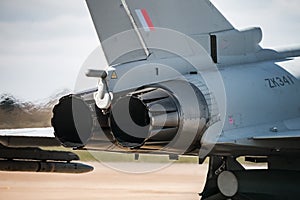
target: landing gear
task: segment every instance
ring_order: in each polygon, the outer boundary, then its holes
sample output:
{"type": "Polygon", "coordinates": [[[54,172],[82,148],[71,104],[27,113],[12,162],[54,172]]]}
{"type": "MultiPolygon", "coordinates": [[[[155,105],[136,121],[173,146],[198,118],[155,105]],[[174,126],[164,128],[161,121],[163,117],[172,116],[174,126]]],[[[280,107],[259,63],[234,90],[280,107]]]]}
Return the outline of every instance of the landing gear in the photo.
{"type": "MultiPolygon", "coordinates": [[[[228,200],[226,199],[235,200],[267,200],[298,199],[300,195],[299,187],[300,183],[300,168],[297,169],[296,166],[299,166],[299,159],[295,158],[275,157],[266,157],[265,161],[268,163],[268,169],[245,169],[234,157],[225,157],[211,156],[209,164],[209,170],[207,175],[207,179],[205,187],[203,191],[200,195],[202,200],[228,200]],[[284,160],[290,162],[281,162],[284,160]]],[[[254,161],[256,159],[249,159],[254,161]]]]}
{"type": "Polygon", "coordinates": [[[231,157],[223,157],[211,156],[209,163],[209,170],[207,175],[207,179],[205,187],[203,191],[200,195],[202,200],[223,200],[236,196],[238,189],[238,181],[235,175],[230,171],[245,171],[244,167],[233,158],[231,157]]]}

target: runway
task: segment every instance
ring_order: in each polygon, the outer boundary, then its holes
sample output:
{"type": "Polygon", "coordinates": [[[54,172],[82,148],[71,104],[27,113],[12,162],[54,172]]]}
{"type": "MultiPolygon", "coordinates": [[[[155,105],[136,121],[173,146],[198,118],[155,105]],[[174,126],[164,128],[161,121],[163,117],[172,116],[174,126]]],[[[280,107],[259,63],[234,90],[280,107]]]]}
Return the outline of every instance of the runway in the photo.
{"type": "MultiPolygon", "coordinates": [[[[93,172],[85,174],[54,174],[36,173],[0,172],[0,199],[19,200],[84,200],[141,200],[199,200],[198,193],[203,190],[207,169],[207,165],[187,164],[174,164],[168,167],[152,173],[132,174],[117,171],[104,166],[100,163],[89,163],[96,168],[93,172]]],[[[131,168],[137,167],[139,168],[149,164],[143,163],[136,163],[134,164],[129,164],[131,168]]]]}

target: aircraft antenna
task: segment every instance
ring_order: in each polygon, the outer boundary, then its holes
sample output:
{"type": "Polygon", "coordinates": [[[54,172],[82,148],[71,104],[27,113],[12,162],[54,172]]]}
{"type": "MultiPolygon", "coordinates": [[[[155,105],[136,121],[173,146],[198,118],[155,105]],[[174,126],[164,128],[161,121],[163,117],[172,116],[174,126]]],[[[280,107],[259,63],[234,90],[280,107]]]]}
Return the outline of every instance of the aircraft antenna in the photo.
{"type": "Polygon", "coordinates": [[[135,22],[133,17],[132,16],[129,8],[126,2],[126,0],[121,0],[123,6],[129,18],[136,33],[139,39],[142,46],[147,57],[149,57],[150,53],[149,50],[146,45],[145,41],[144,41],[142,36],[138,29],[138,27],[135,22]]]}

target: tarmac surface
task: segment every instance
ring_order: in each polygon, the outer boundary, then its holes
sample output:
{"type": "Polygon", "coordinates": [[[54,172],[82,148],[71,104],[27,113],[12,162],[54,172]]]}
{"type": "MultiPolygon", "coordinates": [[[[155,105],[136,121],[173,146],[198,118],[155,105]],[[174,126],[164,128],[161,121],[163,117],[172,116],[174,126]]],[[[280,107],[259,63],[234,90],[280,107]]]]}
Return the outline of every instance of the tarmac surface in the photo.
{"type": "MultiPolygon", "coordinates": [[[[120,172],[104,166],[100,163],[89,163],[95,167],[95,171],[85,174],[54,174],[18,172],[0,172],[0,200],[91,200],[180,200],[199,200],[198,193],[202,191],[206,179],[207,165],[187,164],[173,164],[170,166],[152,173],[146,173],[136,174],[120,172]]],[[[136,163],[134,164],[127,164],[132,170],[136,167],[141,168],[149,164],[143,163],[136,163]]]]}

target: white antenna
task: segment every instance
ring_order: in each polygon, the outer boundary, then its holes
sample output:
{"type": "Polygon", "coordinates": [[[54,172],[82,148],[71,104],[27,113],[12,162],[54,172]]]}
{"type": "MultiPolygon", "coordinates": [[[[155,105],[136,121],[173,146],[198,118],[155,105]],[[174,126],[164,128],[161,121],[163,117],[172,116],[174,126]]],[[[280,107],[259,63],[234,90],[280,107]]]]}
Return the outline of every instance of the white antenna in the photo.
{"type": "Polygon", "coordinates": [[[138,27],[135,22],[134,19],[131,14],[130,10],[127,5],[126,0],[121,0],[123,6],[129,18],[136,33],[139,39],[142,46],[147,57],[151,54],[150,53],[142,36],[140,32],[139,31],[138,27]]]}

